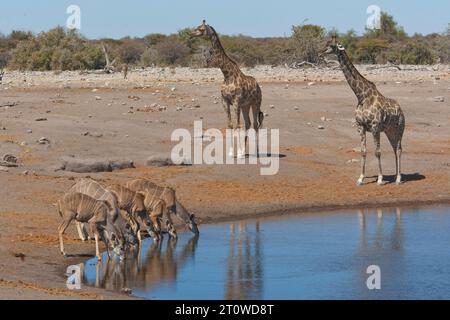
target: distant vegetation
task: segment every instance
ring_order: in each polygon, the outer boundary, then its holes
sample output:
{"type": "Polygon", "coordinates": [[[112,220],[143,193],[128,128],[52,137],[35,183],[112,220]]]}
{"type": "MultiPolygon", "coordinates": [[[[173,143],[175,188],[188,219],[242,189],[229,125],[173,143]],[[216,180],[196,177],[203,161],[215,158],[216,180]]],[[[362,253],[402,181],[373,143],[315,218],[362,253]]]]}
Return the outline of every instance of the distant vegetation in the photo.
{"type": "MultiPolygon", "coordinates": [[[[206,40],[189,38],[189,29],[184,29],[173,35],[150,34],[142,38],[134,38],[90,40],[75,31],[68,31],[60,27],[36,35],[29,32],[15,31],[6,36],[0,35],[0,68],[23,70],[86,70],[103,69],[107,63],[102,48],[107,48],[110,60],[116,60],[118,64],[127,64],[138,67],[159,66],[188,66],[199,67],[204,66],[204,53],[208,51],[209,44],[206,40]]],[[[379,30],[367,30],[364,34],[359,36],[352,30],[342,34],[335,30],[328,31],[317,25],[303,24],[292,27],[291,37],[267,38],[253,38],[242,35],[232,36],[221,35],[222,42],[229,55],[241,65],[252,66],[257,64],[278,65],[291,65],[305,61],[311,63],[321,63],[318,54],[327,38],[334,34],[338,35],[351,58],[357,63],[429,64],[438,63],[450,63],[450,25],[442,34],[418,35],[408,36],[389,14],[383,13],[379,30]]]]}

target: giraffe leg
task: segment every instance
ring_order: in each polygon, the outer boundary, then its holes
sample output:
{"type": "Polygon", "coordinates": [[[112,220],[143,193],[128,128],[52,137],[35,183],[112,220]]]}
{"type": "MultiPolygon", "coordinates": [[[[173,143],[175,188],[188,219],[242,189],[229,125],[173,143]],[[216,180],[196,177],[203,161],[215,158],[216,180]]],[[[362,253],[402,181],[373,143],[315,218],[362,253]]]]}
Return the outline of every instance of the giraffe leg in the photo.
{"type": "MultiPolygon", "coordinates": [[[[227,128],[229,129],[233,129],[233,126],[231,114],[231,105],[226,99],[222,99],[223,106],[226,114],[227,116],[227,128]]],[[[232,145],[230,148],[228,155],[230,157],[234,157],[234,139],[233,137],[232,145]]]]}
{"type": "Polygon", "coordinates": [[[367,152],[366,145],[366,131],[363,127],[359,127],[358,130],[360,134],[361,144],[361,174],[357,182],[358,187],[359,186],[363,185],[365,177],[365,169],[367,152]]]}
{"type": "Polygon", "coordinates": [[[402,151],[401,140],[398,144],[396,153],[397,171],[396,184],[401,184],[402,182],[401,165],[401,159],[402,151]]]}
{"type": "Polygon", "coordinates": [[[235,116],[235,122],[233,126],[233,136],[232,147],[229,153],[229,157],[234,157],[234,152],[236,140],[237,138],[237,148],[236,148],[239,154],[240,143],[239,142],[239,137],[240,131],[239,133],[240,127],[240,113],[241,109],[239,105],[236,103],[233,104],[235,116]]]}
{"type": "Polygon", "coordinates": [[[393,149],[395,155],[396,167],[396,184],[401,184],[402,182],[401,169],[401,159],[402,149],[401,142],[403,130],[403,128],[399,128],[395,131],[391,130],[386,132],[387,137],[390,142],[393,149]]]}
{"type": "Polygon", "coordinates": [[[238,152],[238,158],[245,158],[247,142],[248,138],[248,130],[249,130],[251,126],[251,122],[249,113],[249,109],[245,109],[247,110],[243,111],[243,115],[245,126],[245,135],[244,144],[238,152]]]}
{"type": "Polygon", "coordinates": [[[373,134],[374,138],[374,142],[376,147],[375,155],[378,161],[378,165],[379,171],[377,182],[378,185],[382,185],[384,184],[382,171],[381,158],[381,145],[380,132],[378,131],[374,131],[373,134]]]}
{"type": "Polygon", "coordinates": [[[260,111],[260,103],[261,105],[260,101],[256,106],[253,106],[252,111],[253,115],[253,119],[254,123],[253,122],[253,127],[255,131],[256,147],[256,157],[260,156],[259,155],[259,130],[262,124],[263,118],[264,120],[264,116],[260,111]]]}

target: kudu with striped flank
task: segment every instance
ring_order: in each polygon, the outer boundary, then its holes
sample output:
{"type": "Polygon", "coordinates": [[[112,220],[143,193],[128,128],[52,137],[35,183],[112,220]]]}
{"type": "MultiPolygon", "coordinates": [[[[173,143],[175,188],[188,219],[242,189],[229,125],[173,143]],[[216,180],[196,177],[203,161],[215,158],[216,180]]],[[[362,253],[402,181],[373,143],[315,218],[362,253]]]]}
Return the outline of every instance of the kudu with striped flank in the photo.
{"type": "Polygon", "coordinates": [[[135,231],[140,244],[142,241],[141,231],[147,231],[154,241],[160,241],[157,231],[159,227],[153,223],[156,220],[152,216],[147,214],[147,207],[145,204],[145,196],[142,194],[131,190],[123,186],[117,184],[108,186],[107,189],[115,195],[118,201],[119,208],[126,211],[128,213],[128,217],[135,227],[135,231]]]}
{"type": "Polygon", "coordinates": [[[76,192],[72,192],[64,195],[57,203],[57,209],[59,214],[63,220],[58,228],[60,248],[61,253],[66,257],[63,241],[63,235],[70,223],[74,220],[88,225],[95,238],[96,250],[96,255],[100,261],[102,257],[99,250],[99,237],[103,240],[107,249],[109,257],[111,254],[109,248],[111,244],[113,250],[122,260],[125,255],[125,243],[121,241],[116,235],[114,228],[107,224],[108,216],[113,209],[107,201],[97,200],[87,195],[76,192]]]}
{"type": "Polygon", "coordinates": [[[199,234],[197,223],[196,223],[194,214],[190,214],[184,207],[176,198],[176,194],[175,190],[169,187],[162,187],[157,185],[150,180],[142,179],[138,179],[127,182],[126,185],[129,189],[136,191],[146,192],[150,195],[153,195],[165,201],[167,207],[165,211],[165,216],[170,219],[172,213],[179,219],[187,226],[190,231],[197,235],[199,234]]]}
{"type": "MultiPolygon", "coordinates": [[[[127,244],[133,246],[137,244],[137,239],[130,223],[122,216],[116,196],[111,192],[106,189],[100,184],[98,182],[91,179],[81,179],[69,190],[72,192],[78,192],[89,196],[97,200],[102,200],[108,202],[113,209],[108,216],[107,222],[113,225],[118,231],[118,236],[124,239],[127,244]]],[[[80,238],[84,240],[87,235],[84,228],[80,226],[79,231],[80,238]]]]}

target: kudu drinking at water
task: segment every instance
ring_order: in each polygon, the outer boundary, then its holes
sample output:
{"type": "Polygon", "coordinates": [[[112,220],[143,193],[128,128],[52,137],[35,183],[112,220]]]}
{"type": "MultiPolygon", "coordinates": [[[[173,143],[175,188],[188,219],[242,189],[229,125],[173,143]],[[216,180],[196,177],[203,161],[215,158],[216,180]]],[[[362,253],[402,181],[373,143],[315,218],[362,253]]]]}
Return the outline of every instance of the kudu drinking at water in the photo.
{"type": "MultiPolygon", "coordinates": [[[[118,236],[123,238],[127,244],[132,246],[137,245],[137,239],[131,225],[121,214],[117,198],[112,192],[107,190],[97,182],[91,179],[81,179],[69,190],[72,192],[78,192],[89,196],[97,200],[102,200],[108,202],[113,209],[108,215],[108,223],[113,225],[119,232],[118,236]]],[[[78,225],[78,231],[81,239],[85,240],[87,236],[83,225],[78,225]]]]}
{"type": "Polygon", "coordinates": [[[84,194],[73,192],[65,195],[57,203],[57,209],[59,214],[63,220],[58,228],[60,248],[62,254],[66,256],[63,241],[63,235],[67,228],[74,219],[75,221],[88,224],[90,231],[94,234],[96,246],[96,255],[100,261],[102,258],[99,249],[99,237],[103,240],[108,251],[108,255],[112,256],[108,247],[112,246],[114,252],[122,259],[124,258],[125,246],[123,239],[117,236],[117,231],[114,226],[108,223],[108,217],[114,209],[108,202],[94,199],[84,194]]]}
{"type": "Polygon", "coordinates": [[[115,195],[118,201],[119,208],[126,211],[131,222],[135,227],[135,231],[140,244],[142,241],[141,231],[147,231],[154,241],[159,241],[159,230],[158,219],[162,214],[158,209],[154,210],[148,210],[145,201],[145,197],[142,193],[135,192],[121,185],[111,185],[106,188],[115,195]]]}
{"type": "MultiPolygon", "coordinates": [[[[171,216],[172,213],[179,218],[194,234],[198,235],[199,231],[193,214],[189,214],[187,211],[176,198],[175,190],[169,187],[161,187],[150,181],[145,179],[136,179],[126,183],[127,188],[137,192],[142,192],[151,199],[155,198],[163,200],[166,205],[166,207],[163,220],[168,228],[173,227],[171,216]]],[[[174,228],[172,231],[168,229],[171,236],[176,237],[176,232],[174,228]]]]}

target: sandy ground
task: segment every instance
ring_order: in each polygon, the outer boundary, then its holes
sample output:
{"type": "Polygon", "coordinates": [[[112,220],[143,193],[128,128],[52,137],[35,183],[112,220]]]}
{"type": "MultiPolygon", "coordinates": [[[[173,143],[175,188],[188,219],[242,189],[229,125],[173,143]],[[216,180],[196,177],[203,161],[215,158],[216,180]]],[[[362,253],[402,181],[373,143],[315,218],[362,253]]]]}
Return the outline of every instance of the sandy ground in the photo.
{"type": "MultiPolygon", "coordinates": [[[[358,188],[355,183],[359,173],[359,137],[353,123],[356,99],[339,71],[295,70],[265,67],[246,71],[260,79],[263,90],[263,111],[267,113],[264,128],[280,128],[280,170],[276,176],[260,176],[260,165],[228,165],[151,168],[145,166],[146,159],[153,155],[168,154],[175,144],[169,140],[172,132],[176,128],[192,129],[195,120],[203,120],[204,128],[225,128],[225,117],[221,104],[218,100],[221,77],[217,70],[153,69],[133,72],[127,82],[118,75],[81,75],[77,73],[13,73],[6,76],[0,88],[0,106],[10,101],[17,104],[12,107],[0,107],[0,155],[8,153],[19,157],[20,167],[0,171],[0,256],[0,299],[122,299],[128,296],[90,288],[77,293],[65,289],[65,267],[88,259],[93,252],[93,244],[82,244],[75,238],[75,227],[71,227],[66,238],[68,251],[76,256],[66,259],[60,256],[56,231],[59,219],[53,204],[79,177],[91,176],[105,183],[119,183],[137,177],[143,177],[175,187],[182,203],[204,223],[256,216],[349,207],[450,202],[450,69],[448,65],[420,70],[399,71],[384,69],[363,72],[387,96],[398,100],[406,114],[407,124],[403,144],[403,169],[405,184],[398,186],[392,183],[380,187],[375,184],[377,169],[372,139],[368,136],[367,184],[358,188]],[[137,168],[98,174],[78,174],[55,170],[66,156],[101,159],[133,160],[137,168]],[[41,145],[37,141],[42,137],[49,139],[50,144],[41,145]],[[435,96],[444,96],[445,102],[433,102],[435,96]],[[167,110],[157,111],[159,106],[165,106],[167,110]],[[47,121],[34,121],[44,117],[47,121]]],[[[383,168],[389,182],[394,180],[394,155],[384,135],[382,145],[383,168]]]]}

